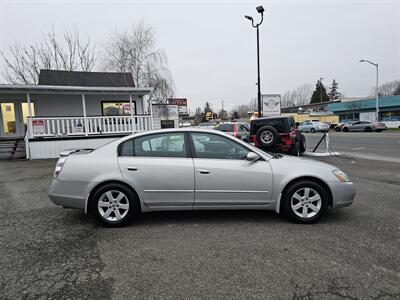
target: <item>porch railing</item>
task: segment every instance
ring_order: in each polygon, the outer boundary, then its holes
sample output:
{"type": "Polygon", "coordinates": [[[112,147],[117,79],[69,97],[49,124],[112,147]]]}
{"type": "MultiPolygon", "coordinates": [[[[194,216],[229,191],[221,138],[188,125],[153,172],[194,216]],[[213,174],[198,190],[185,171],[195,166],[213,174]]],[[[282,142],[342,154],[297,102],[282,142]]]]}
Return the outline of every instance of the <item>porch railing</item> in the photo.
{"type": "Polygon", "coordinates": [[[139,116],[90,116],[86,117],[86,123],[84,117],[32,117],[29,123],[29,127],[27,132],[29,137],[55,137],[85,135],[109,134],[134,132],[152,130],[151,115],[141,115],[139,116]]]}

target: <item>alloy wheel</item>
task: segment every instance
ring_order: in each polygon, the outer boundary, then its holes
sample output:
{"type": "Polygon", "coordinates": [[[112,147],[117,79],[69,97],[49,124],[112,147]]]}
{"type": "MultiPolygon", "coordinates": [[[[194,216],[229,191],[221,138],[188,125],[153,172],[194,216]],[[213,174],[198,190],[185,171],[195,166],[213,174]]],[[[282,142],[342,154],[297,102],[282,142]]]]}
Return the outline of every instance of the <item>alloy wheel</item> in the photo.
{"type": "Polygon", "coordinates": [[[97,204],[99,213],[105,220],[113,222],[117,222],[123,219],[127,214],[129,210],[129,201],[126,195],[120,191],[116,190],[111,190],[102,194],[97,204]]]}
{"type": "Polygon", "coordinates": [[[295,192],[292,197],[290,203],[292,209],[295,214],[299,217],[306,219],[311,218],[318,214],[321,209],[322,203],[321,195],[313,188],[306,187],[302,187],[295,192]]]}
{"type": "Polygon", "coordinates": [[[264,141],[262,142],[269,143],[272,141],[273,137],[273,136],[272,132],[271,132],[267,130],[261,133],[260,138],[264,141]]]}

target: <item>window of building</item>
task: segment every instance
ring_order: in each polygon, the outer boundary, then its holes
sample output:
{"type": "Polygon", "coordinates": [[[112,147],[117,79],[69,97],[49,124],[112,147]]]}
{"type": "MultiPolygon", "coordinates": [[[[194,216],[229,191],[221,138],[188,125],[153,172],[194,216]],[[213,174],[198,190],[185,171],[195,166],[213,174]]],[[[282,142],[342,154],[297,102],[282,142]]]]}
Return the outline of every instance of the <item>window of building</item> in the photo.
{"type": "Polygon", "coordinates": [[[126,116],[131,114],[131,108],[133,112],[133,114],[136,114],[136,111],[135,102],[132,102],[132,108],[130,105],[129,101],[114,101],[116,102],[108,101],[103,101],[102,104],[102,114],[105,116],[126,116]]]}

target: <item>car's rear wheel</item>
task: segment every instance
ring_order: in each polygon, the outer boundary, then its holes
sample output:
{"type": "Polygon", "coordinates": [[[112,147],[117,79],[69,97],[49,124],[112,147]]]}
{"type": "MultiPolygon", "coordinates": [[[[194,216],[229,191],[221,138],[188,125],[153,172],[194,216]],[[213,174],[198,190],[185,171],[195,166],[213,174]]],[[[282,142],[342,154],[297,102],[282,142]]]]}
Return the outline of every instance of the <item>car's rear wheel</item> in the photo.
{"type": "Polygon", "coordinates": [[[311,130],[311,133],[315,133],[316,132],[315,128],[311,128],[310,132],[311,130]]]}
{"type": "Polygon", "coordinates": [[[372,131],[371,127],[366,127],[365,130],[365,132],[371,132],[372,131]]]}
{"type": "Polygon", "coordinates": [[[318,182],[307,180],[299,181],[288,187],[282,196],[283,213],[292,220],[300,223],[309,224],[317,222],[325,213],[328,207],[328,194],[324,187],[322,187],[318,182]]]}
{"type": "Polygon", "coordinates": [[[349,132],[349,129],[346,127],[344,127],[342,131],[345,132],[349,132]]]}
{"type": "Polygon", "coordinates": [[[300,152],[300,142],[294,142],[296,143],[292,144],[288,152],[291,155],[295,156],[299,156],[300,152]]]}
{"type": "Polygon", "coordinates": [[[304,135],[302,133],[301,137],[300,146],[300,153],[304,153],[306,150],[306,140],[304,135]]]}
{"type": "Polygon", "coordinates": [[[97,220],[102,224],[106,226],[116,227],[126,225],[140,214],[140,205],[137,196],[127,187],[121,184],[115,183],[110,184],[107,184],[101,187],[93,194],[93,198],[91,202],[91,210],[97,220]]]}
{"type": "Polygon", "coordinates": [[[257,131],[256,138],[258,143],[262,146],[266,148],[270,148],[276,145],[277,144],[279,135],[277,129],[271,126],[265,125],[267,126],[263,126],[257,131]]]}

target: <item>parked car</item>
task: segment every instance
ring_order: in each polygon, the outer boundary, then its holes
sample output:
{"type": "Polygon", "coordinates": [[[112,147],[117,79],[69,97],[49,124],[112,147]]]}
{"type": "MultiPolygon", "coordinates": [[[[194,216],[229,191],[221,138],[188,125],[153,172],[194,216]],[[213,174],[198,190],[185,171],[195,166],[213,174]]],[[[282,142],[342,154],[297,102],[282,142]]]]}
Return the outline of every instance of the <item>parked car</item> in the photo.
{"type": "Polygon", "coordinates": [[[382,120],[387,128],[400,128],[400,116],[393,116],[389,117],[384,117],[382,120]]]}
{"type": "Polygon", "coordinates": [[[383,130],[386,130],[387,128],[384,123],[378,122],[360,121],[356,121],[342,126],[342,130],[343,132],[347,132],[351,131],[352,132],[361,131],[370,132],[374,131],[379,132],[383,130]]]}
{"type": "Polygon", "coordinates": [[[341,122],[336,126],[334,128],[335,131],[338,132],[342,131],[342,129],[345,125],[350,124],[356,121],[350,120],[345,120],[341,122]]]}
{"type": "Polygon", "coordinates": [[[309,132],[313,133],[318,132],[324,132],[329,130],[330,126],[329,124],[324,123],[317,121],[305,121],[298,126],[298,129],[302,130],[304,132],[309,132]]]}
{"type": "Polygon", "coordinates": [[[245,141],[249,141],[249,125],[248,123],[234,122],[225,122],[217,125],[214,129],[218,130],[241,139],[245,141]]]}
{"type": "Polygon", "coordinates": [[[184,129],[177,128],[146,132],[128,136],[105,145],[95,150],[73,150],[64,152],[57,162],[53,178],[48,193],[51,200],[56,204],[68,208],[84,209],[86,213],[92,213],[98,221],[105,225],[114,226],[123,225],[138,217],[140,213],[164,210],[244,209],[259,209],[274,210],[300,223],[313,223],[319,220],[329,207],[336,208],[350,206],[355,196],[355,188],[347,175],[336,167],[322,162],[277,154],[272,155],[229,135],[213,130],[188,128],[184,129]]]}
{"type": "Polygon", "coordinates": [[[215,124],[210,122],[202,122],[204,123],[200,123],[195,127],[200,128],[206,128],[213,129],[215,126],[215,124]]]}
{"type": "Polygon", "coordinates": [[[306,142],[305,137],[301,132],[301,130],[296,129],[296,125],[292,116],[280,116],[276,117],[265,117],[252,120],[250,124],[250,140],[254,142],[255,146],[264,150],[274,152],[282,152],[288,154],[297,156],[301,153],[305,152],[306,148],[306,142]]]}

